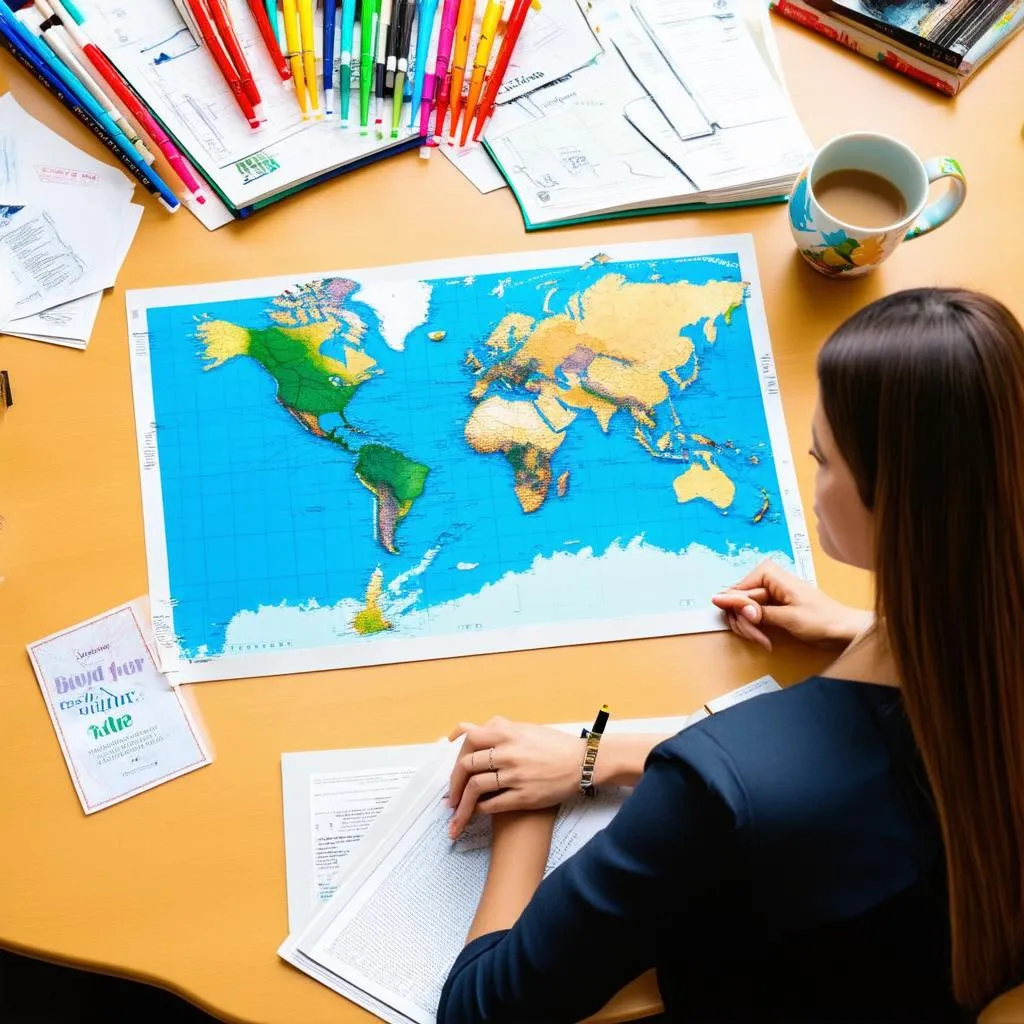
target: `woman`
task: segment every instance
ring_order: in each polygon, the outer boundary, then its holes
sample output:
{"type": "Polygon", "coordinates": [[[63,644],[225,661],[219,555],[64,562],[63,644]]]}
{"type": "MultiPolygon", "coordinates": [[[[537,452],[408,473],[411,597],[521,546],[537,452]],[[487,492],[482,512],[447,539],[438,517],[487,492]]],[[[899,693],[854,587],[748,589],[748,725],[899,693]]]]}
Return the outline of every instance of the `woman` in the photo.
{"type": "Polygon", "coordinates": [[[887,296],[850,318],[825,344],[818,359],[819,397],[812,433],[819,539],[829,557],[876,572],[877,609],[874,625],[768,563],[715,599],[735,633],[771,648],[767,630],[780,628],[808,641],[847,644],[829,670],[789,689],[747,701],[645,751],[643,738],[601,741],[597,780],[638,785],[610,826],[541,883],[555,805],[579,788],[581,742],[540,728],[497,720],[483,727],[464,725],[465,747],[452,779],[453,833],[464,827],[477,797],[505,788],[475,806],[495,815],[490,873],[465,949],[446,980],[438,1024],[576,1021],[595,1011],[626,982],[655,966],[668,1020],[965,1020],[1002,989],[1020,980],[1024,950],[1024,648],[1019,626],[1024,579],[1024,331],[999,302],[967,291],[924,289],[887,296]]]}

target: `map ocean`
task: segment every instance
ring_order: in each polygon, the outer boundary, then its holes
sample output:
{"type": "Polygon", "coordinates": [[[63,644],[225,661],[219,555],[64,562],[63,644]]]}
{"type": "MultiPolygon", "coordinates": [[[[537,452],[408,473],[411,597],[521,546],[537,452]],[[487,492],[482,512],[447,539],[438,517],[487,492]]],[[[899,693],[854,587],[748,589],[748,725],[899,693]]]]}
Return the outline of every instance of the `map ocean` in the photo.
{"type": "MultiPolygon", "coordinates": [[[[683,389],[670,384],[670,397],[684,430],[713,444],[714,462],[736,486],[734,500],[723,510],[702,497],[679,503],[672,485],[687,463],[647,453],[635,437],[636,424],[625,410],[616,411],[605,434],[593,413],[580,411],[551,460],[554,479],[568,471],[564,489],[553,485],[539,509],[525,514],[513,488],[513,468],[502,454],[479,454],[465,440],[464,429],[477,403],[468,394],[477,380],[468,352],[486,368],[496,356],[483,344],[509,310],[542,320],[610,272],[638,282],[742,281],[738,258],[720,256],[607,263],[426,281],[431,295],[426,322],[407,333],[402,352],[387,346],[381,336],[381,311],[361,301],[358,287],[344,302],[368,327],[362,346],[381,372],[361,385],[345,411],[353,442],[384,444],[430,468],[423,493],[395,529],[396,555],[385,551],[376,537],[374,496],[355,475],[356,456],[310,433],[276,400],[277,382],[254,358],[233,358],[209,370],[196,326],[212,318],[255,330],[267,328],[273,296],[149,309],[148,330],[174,626],[185,657],[223,653],[229,625],[239,614],[274,607],[323,609],[345,604],[334,625],[337,642],[373,642],[352,632],[351,619],[379,568],[384,610],[396,634],[403,633],[403,617],[476,594],[512,574],[525,581],[538,560],[557,555],[591,558],[615,549],[683,552],[695,543],[727,557],[750,549],[745,564],[770,553],[793,556],[773,459],[745,303],[716,322],[717,340],[708,342],[701,323],[685,325],[699,366],[695,381],[683,389]]],[[[602,617],[607,591],[617,588],[614,571],[595,572],[593,590],[559,609],[562,619],[602,617]]],[[[550,611],[513,599],[519,588],[505,591],[509,625],[531,624],[550,611]]],[[[508,400],[531,401],[529,391],[505,384],[490,391],[508,400]]],[[[321,352],[344,360],[341,343],[328,339],[321,352]]],[[[466,621],[461,629],[487,628],[494,623],[466,621]]],[[[321,427],[341,426],[338,417],[324,416],[321,427]]]]}

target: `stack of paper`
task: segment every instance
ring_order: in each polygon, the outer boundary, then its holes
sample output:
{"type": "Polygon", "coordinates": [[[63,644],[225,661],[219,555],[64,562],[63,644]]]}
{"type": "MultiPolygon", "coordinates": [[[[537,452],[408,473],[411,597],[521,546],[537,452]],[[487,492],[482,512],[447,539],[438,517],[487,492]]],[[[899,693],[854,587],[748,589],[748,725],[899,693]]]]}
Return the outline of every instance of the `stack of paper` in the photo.
{"type": "MultiPolygon", "coordinates": [[[[290,935],[278,952],[285,960],[383,1019],[398,1024],[434,1024],[442,985],[464,942],[486,878],[490,837],[489,819],[479,815],[455,844],[446,834],[451,812],[443,798],[460,744],[441,741],[433,746],[287,754],[282,761],[288,881],[290,935]],[[332,867],[338,870],[331,882],[327,876],[332,867]]],[[[630,791],[621,788],[564,804],[556,820],[547,870],[552,871],[609,823],[630,791]]],[[[763,677],[710,703],[690,717],[613,721],[605,732],[672,734],[741,701],[779,689],[772,677],[763,677]]],[[[580,724],[558,726],[578,736],[580,724]]]]}
{"type": "Polygon", "coordinates": [[[748,0],[579,0],[580,8],[601,48],[600,56],[583,68],[498,108],[485,135],[485,144],[518,198],[528,228],[549,227],[581,220],[675,207],[761,201],[786,195],[813,149],[795,113],[779,74],[764,5],[748,0]]]}
{"type": "Polygon", "coordinates": [[[139,225],[143,207],[130,203],[135,185],[119,169],[88,156],[28,115],[8,93],[0,99],[0,333],[82,349],[86,347],[97,316],[103,290],[112,287],[139,225]]]}

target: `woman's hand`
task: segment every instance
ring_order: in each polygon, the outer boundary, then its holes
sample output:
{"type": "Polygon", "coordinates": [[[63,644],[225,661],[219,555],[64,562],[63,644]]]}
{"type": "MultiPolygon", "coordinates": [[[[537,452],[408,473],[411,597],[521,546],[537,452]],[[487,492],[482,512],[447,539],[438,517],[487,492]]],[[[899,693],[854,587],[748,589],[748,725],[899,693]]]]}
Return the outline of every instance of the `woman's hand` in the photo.
{"type": "Polygon", "coordinates": [[[585,744],[582,739],[552,728],[495,717],[482,726],[461,722],[448,738],[453,740],[463,735],[463,745],[451,777],[449,803],[456,811],[449,826],[453,840],[463,831],[476,810],[491,813],[540,809],[557,805],[578,791],[585,744]]]}
{"type": "Polygon", "coordinates": [[[828,647],[845,647],[870,619],[869,613],[848,607],[829,597],[812,585],[770,561],[765,561],[735,585],[712,598],[713,603],[726,613],[730,629],[739,636],[756,643],[771,651],[772,645],[764,626],[779,628],[806,642],[828,647]]]}

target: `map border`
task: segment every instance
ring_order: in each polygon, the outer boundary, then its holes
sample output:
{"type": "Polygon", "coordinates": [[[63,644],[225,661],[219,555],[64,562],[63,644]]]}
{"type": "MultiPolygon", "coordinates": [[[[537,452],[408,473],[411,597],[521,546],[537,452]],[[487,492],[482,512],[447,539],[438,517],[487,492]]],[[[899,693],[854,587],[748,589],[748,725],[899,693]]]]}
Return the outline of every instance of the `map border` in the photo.
{"type": "Polygon", "coordinates": [[[176,684],[306,672],[714,631],[726,628],[721,615],[712,607],[617,620],[589,619],[500,628],[436,637],[379,638],[358,644],[225,655],[190,660],[182,658],[174,627],[149,348],[148,311],[155,308],[276,296],[291,288],[328,277],[348,277],[361,282],[424,280],[534,271],[581,264],[600,251],[614,262],[737,255],[742,279],[750,284],[746,308],[771,446],[797,574],[811,582],[815,581],[810,545],[779,391],[752,236],[745,234],[527,251],[222,282],[128,291],[126,297],[133,391],[153,629],[160,666],[176,684]]]}

